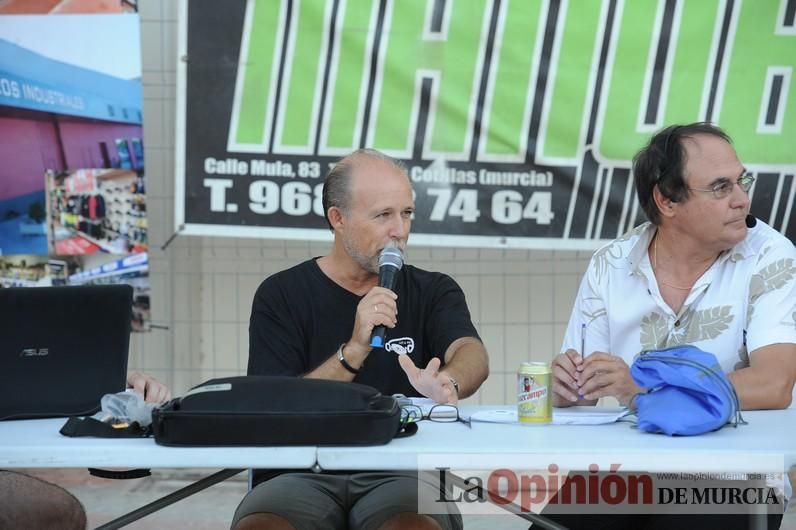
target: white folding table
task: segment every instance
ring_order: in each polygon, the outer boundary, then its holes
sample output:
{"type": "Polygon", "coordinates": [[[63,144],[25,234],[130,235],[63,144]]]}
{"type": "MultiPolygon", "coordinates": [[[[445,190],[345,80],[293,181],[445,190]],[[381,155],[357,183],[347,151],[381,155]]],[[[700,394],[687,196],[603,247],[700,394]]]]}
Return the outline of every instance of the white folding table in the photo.
{"type": "MultiPolygon", "coordinates": [[[[152,438],[67,438],[58,433],[65,419],[24,420],[0,422],[0,468],[209,468],[222,470],[176,492],[109,523],[100,528],[118,528],[249,468],[312,470],[406,470],[433,469],[438,466],[492,469],[499,467],[543,469],[553,462],[563,469],[584,470],[596,462],[605,470],[610,463],[620,463],[623,471],[649,471],[761,472],[761,462],[781,473],[796,464],[796,408],[780,411],[750,411],[742,413],[749,424],[691,437],[671,437],[638,432],[630,423],[590,426],[529,426],[473,422],[469,427],[465,424],[421,421],[416,436],[396,439],[383,446],[217,447],[167,447],[156,444],[152,438]]],[[[461,413],[465,416],[483,407],[463,407],[461,413]]]]}

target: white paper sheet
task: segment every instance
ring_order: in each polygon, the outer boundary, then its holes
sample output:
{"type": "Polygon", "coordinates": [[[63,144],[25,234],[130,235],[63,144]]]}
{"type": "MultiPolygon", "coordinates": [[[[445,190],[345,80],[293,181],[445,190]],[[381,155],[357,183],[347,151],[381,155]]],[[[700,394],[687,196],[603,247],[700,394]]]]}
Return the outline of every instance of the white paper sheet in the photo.
{"type": "MultiPolygon", "coordinates": [[[[574,406],[566,408],[557,408],[553,410],[553,424],[562,425],[593,425],[613,423],[630,413],[625,407],[619,407],[574,406]]],[[[517,420],[517,408],[504,408],[479,411],[470,416],[470,420],[474,422],[513,423],[520,424],[517,420]]],[[[530,424],[522,423],[522,425],[534,425],[530,424]]]]}

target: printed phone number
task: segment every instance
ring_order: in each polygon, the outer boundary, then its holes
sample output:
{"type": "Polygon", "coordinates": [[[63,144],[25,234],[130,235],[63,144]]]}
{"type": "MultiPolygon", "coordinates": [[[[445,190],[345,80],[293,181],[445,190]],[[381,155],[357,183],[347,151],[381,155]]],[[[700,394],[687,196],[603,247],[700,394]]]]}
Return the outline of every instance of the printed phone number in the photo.
{"type": "MultiPolygon", "coordinates": [[[[279,183],[267,180],[257,180],[249,184],[247,205],[251,212],[262,215],[281,213],[292,216],[306,216],[312,213],[323,218],[322,193],[323,183],[312,184],[298,180],[279,183]]],[[[489,215],[491,220],[499,224],[515,224],[529,219],[541,225],[549,225],[554,218],[551,191],[533,191],[499,190],[491,193],[489,215]]],[[[425,188],[425,194],[433,201],[428,221],[440,222],[450,219],[457,219],[465,223],[477,223],[482,214],[479,208],[479,193],[488,193],[483,190],[468,188],[455,189],[447,188],[425,188]]],[[[210,212],[239,212],[239,204],[228,201],[228,192],[234,185],[233,179],[215,178],[205,178],[202,185],[209,190],[210,212]]]]}

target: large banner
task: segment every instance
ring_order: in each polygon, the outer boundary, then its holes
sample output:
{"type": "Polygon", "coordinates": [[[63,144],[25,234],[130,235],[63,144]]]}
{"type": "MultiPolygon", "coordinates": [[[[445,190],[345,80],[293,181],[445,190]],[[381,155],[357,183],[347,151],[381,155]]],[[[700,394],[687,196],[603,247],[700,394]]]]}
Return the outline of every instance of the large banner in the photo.
{"type": "Polygon", "coordinates": [[[322,180],[331,163],[358,147],[373,147],[405,160],[417,196],[412,240],[421,244],[542,248],[595,248],[601,240],[615,238],[644,219],[633,192],[631,158],[656,130],[673,123],[712,121],[727,129],[745,166],[758,177],[751,193],[753,213],[794,240],[796,221],[792,206],[796,189],[796,87],[790,82],[796,61],[796,0],[241,0],[226,2],[222,10],[215,0],[193,0],[182,3],[181,63],[178,78],[178,153],[176,215],[177,228],[186,234],[329,239],[321,205],[322,180]]]}

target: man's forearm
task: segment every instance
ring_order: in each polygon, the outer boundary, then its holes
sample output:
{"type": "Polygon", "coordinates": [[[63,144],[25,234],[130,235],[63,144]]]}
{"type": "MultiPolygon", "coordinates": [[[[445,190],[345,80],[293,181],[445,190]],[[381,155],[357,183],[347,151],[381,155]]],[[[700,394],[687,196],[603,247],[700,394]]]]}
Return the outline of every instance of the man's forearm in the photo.
{"type": "MultiPolygon", "coordinates": [[[[301,377],[310,378],[336,380],[349,382],[353,380],[356,374],[345,367],[338,357],[338,351],[335,351],[327,360],[317,367],[301,377]]],[[[359,370],[367,356],[368,352],[364,353],[356,351],[344,344],[343,349],[343,356],[347,364],[355,370],[359,370]]]]}
{"type": "Polygon", "coordinates": [[[462,399],[470,396],[475,393],[488,376],[489,372],[488,354],[482,343],[477,339],[468,336],[454,342],[446,353],[446,362],[440,373],[455,379],[459,386],[458,397],[462,399]]]}
{"type": "Polygon", "coordinates": [[[778,378],[772,378],[768,373],[749,367],[731,372],[728,376],[735,389],[739,399],[742,410],[777,409],[783,409],[790,406],[792,396],[793,384],[778,378]]]}
{"type": "Polygon", "coordinates": [[[742,409],[746,410],[763,409],[785,409],[791,404],[793,387],[796,380],[796,344],[790,343],[776,343],[759,348],[749,354],[750,366],[729,373],[728,376],[734,387],[738,396],[742,409]]]}

